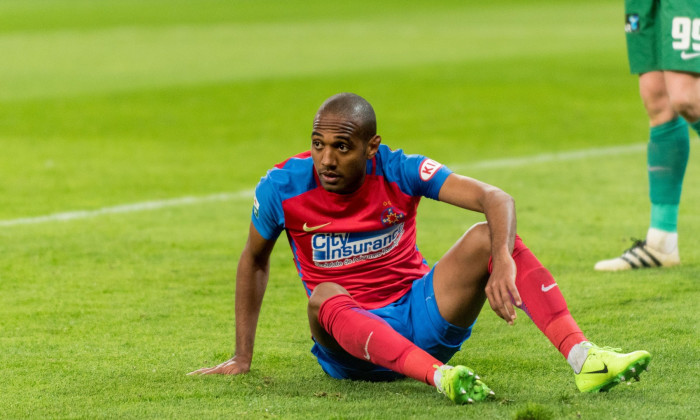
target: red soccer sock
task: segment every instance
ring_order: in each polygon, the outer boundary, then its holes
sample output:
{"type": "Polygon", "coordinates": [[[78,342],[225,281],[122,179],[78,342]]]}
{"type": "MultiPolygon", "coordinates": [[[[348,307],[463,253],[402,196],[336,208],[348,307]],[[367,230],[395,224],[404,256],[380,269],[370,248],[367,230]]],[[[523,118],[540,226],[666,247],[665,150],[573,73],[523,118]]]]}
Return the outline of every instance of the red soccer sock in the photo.
{"type": "Polygon", "coordinates": [[[353,356],[362,359],[425,383],[434,386],[434,365],[441,366],[443,363],[433,357],[394,330],[388,323],[377,316],[361,308],[357,302],[348,295],[341,294],[332,297],[323,302],[319,310],[319,321],[321,325],[338,343],[343,349],[353,356]]]}
{"type": "Polygon", "coordinates": [[[551,273],[541,264],[530,250],[525,246],[520,237],[516,237],[513,256],[517,268],[516,285],[522,301],[521,309],[526,312],[536,325],[562,354],[566,358],[573,346],[583,341],[588,341],[569,312],[566,302],[551,273]]]}

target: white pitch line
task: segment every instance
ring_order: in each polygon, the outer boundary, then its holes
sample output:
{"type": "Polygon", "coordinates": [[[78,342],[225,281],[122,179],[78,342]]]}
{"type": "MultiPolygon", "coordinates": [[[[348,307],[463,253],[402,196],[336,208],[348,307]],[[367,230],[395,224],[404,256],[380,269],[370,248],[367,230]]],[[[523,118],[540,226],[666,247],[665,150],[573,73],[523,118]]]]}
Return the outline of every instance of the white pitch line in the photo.
{"type": "MultiPolygon", "coordinates": [[[[49,215],[22,218],[0,221],[0,227],[7,227],[84,219],[109,214],[129,213],[210,202],[221,201],[231,201],[241,199],[251,199],[255,193],[253,189],[229,192],[200,196],[189,196],[177,198],[142,202],[106,207],[94,210],[83,210],[49,214],[49,215]]],[[[646,144],[634,144],[630,145],[586,149],[566,152],[541,154],[518,158],[511,158],[479,161],[472,163],[448,165],[452,170],[459,171],[481,169],[487,169],[522,166],[541,163],[579,160],[594,157],[612,156],[642,151],[646,149],[646,144]]]]}
{"type": "Polygon", "coordinates": [[[647,144],[631,144],[633,145],[616,146],[600,148],[595,148],[555,153],[549,153],[516,158],[511,158],[488,160],[467,164],[447,165],[452,169],[456,171],[470,169],[487,169],[494,168],[515,167],[541,163],[577,160],[593,157],[600,157],[627,154],[646,150],[647,144]]]}
{"type": "Polygon", "coordinates": [[[57,213],[41,216],[31,217],[0,221],[0,227],[6,227],[20,225],[37,224],[56,221],[67,221],[88,218],[106,214],[128,213],[165,208],[197,204],[206,202],[221,201],[229,201],[242,198],[249,199],[253,197],[254,189],[230,193],[221,193],[204,196],[189,196],[171,199],[160,200],[143,202],[106,207],[94,210],[85,210],[57,213]]]}

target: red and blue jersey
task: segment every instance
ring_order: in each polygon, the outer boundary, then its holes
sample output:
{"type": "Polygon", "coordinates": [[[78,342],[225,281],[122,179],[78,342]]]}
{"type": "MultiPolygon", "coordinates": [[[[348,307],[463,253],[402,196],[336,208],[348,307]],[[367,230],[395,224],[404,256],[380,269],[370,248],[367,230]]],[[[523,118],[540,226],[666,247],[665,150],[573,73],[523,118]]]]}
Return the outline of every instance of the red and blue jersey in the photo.
{"type": "Polygon", "coordinates": [[[441,187],[451,171],[435,161],[419,155],[407,155],[401,150],[394,151],[382,144],[373,159],[367,161],[365,181],[358,190],[349,194],[339,194],[326,191],[320,183],[309,151],[295,156],[272,168],[256,187],[252,221],[259,233],[268,240],[274,240],[285,229],[294,257],[295,264],[308,296],[318,284],[330,281],[341,285],[361,304],[368,309],[379,308],[397,300],[409,290],[413,281],[429,271],[429,267],[416,246],[416,211],[422,196],[437,199],[441,187]]]}

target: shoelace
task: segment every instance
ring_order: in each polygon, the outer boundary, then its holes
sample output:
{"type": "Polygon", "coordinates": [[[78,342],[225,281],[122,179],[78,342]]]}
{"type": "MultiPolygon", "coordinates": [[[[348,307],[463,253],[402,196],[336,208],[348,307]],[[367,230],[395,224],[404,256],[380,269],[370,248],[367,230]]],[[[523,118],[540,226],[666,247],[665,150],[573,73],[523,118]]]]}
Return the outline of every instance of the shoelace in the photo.
{"type": "MultiPolygon", "coordinates": [[[[439,366],[435,364],[433,367],[440,371],[443,375],[449,370],[453,368],[452,367],[448,368],[442,367],[444,366],[439,366]]],[[[442,384],[436,384],[436,388],[439,393],[447,395],[445,390],[444,389],[440,389],[442,388],[442,384]]]]}
{"type": "Polygon", "coordinates": [[[630,238],[633,242],[633,246],[626,250],[625,249],[625,253],[632,251],[633,249],[640,248],[644,248],[646,245],[646,240],[642,240],[637,238],[630,238]]]}
{"type": "Polygon", "coordinates": [[[616,352],[620,352],[623,350],[620,348],[616,348],[609,346],[598,346],[592,343],[590,343],[589,346],[585,346],[588,347],[590,350],[590,348],[594,348],[598,350],[611,351],[616,352]]]}

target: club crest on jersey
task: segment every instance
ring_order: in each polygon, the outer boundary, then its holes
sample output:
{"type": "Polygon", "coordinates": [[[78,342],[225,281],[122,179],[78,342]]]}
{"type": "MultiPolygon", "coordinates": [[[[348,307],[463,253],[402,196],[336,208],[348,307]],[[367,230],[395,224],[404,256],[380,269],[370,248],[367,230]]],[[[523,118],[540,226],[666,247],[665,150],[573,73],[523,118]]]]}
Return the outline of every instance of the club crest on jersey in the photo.
{"type": "Polygon", "coordinates": [[[398,244],[404,232],[404,223],[398,223],[388,228],[377,231],[369,232],[334,233],[318,233],[313,236],[311,242],[313,253],[313,261],[316,266],[326,268],[341,267],[363,261],[379,258],[391,252],[398,244]]]}
{"type": "Polygon", "coordinates": [[[625,21],[625,32],[630,33],[638,32],[640,28],[640,19],[638,14],[626,14],[625,21]]]}
{"type": "Polygon", "coordinates": [[[390,207],[385,209],[381,217],[381,221],[384,226],[391,226],[403,221],[405,217],[404,213],[397,212],[394,207],[390,207]]]}
{"type": "Polygon", "coordinates": [[[431,159],[426,158],[421,164],[419,170],[421,180],[425,181],[429,181],[442,166],[443,165],[431,159]]]}

